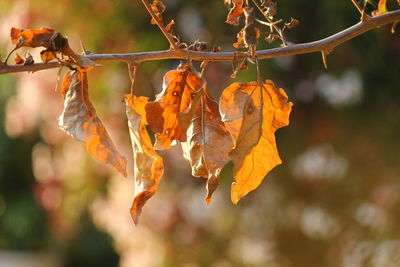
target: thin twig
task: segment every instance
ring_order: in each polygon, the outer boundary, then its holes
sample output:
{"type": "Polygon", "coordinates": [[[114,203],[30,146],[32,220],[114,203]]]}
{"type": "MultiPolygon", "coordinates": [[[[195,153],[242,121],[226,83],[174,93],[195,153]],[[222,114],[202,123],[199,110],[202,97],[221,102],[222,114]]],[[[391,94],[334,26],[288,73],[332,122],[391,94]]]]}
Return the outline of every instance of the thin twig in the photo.
{"type": "Polygon", "coordinates": [[[149,13],[157,24],[160,29],[169,42],[171,46],[174,50],[178,50],[179,48],[178,46],[173,39],[171,35],[166,29],[163,23],[159,18],[154,12],[147,0],[142,0],[143,5],[144,5],[149,13]]]}
{"type": "Polygon", "coordinates": [[[361,15],[361,21],[365,21],[370,19],[370,16],[365,13],[365,4],[363,9],[362,7],[361,7],[357,1],[358,0],[351,0],[354,5],[357,9],[361,15]]]}
{"type": "Polygon", "coordinates": [[[283,44],[286,46],[288,43],[286,39],[283,34],[283,32],[276,24],[280,22],[274,22],[267,16],[266,16],[261,7],[256,1],[257,0],[252,0],[252,1],[257,8],[263,15],[268,21],[279,35],[281,40],[282,40],[283,44]]]}
{"type": "Polygon", "coordinates": [[[357,1],[358,0],[351,0],[354,5],[360,13],[362,15],[363,14],[363,10],[357,1]]]}
{"type": "MultiPolygon", "coordinates": [[[[373,17],[369,20],[358,23],[340,32],[321,40],[307,43],[295,44],[289,46],[256,51],[256,55],[258,59],[265,59],[285,56],[311,53],[323,51],[331,51],[337,46],[365,32],[384,25],[400,21],[400,10],[397,10],[373,17]]],[[[190,60],[203,61],[232,61],[234,56],[234,52],[209,52],[186,50],[166,50],[162,51],[155,51],[138,53],[122,54],[90,54],[86,57],[96,62],[115,61],[120,61],[128,63],[134,61],[138,63],[149,61],[169,59],[186,59],[190,53],[190,60]]],[[[19,72],[33,72],[41,70],[60,67],[58,62],[49,62],[47,63],[40,63],[29,65],[0,65],[0,74],[19,72]]]]}

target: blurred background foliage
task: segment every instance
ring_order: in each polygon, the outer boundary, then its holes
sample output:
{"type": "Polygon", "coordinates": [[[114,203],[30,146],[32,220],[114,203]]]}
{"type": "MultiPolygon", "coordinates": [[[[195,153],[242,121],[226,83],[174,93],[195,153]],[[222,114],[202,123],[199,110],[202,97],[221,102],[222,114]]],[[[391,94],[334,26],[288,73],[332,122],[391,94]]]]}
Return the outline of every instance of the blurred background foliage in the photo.
{"type": "MultiPolygon", "coordinates": [[[[400,266],[400,200],[398,192],[400,188],[400,89],[400,36],[391,33],[388,25],[362,35],[336,48],[328,58],[329,70],[324,70],[319,53],[261,61],[261,68],[264,78],[272,79],[276,85],[285,89],[294,105],[290,126],[276,132],[278,145],[284,164],[274,169],[259,188],[235,206],[230,203],[231,163],[223,169],[220,185],[211,204],[204,205],[205,181],[191,177],[189,165],[181,156],[179,147],[163,153],[166,171],[157,195],[145,207],[139,226],[135,228],[130,218],[129,209],[133,197],[132,156],[122,100],[123,94],[129,92],[130,84],[126,66],[121,63],[107,63],[89,73],[90,93],[99,115],[104,121],[121,152],[130,160],[130,176],[127,180],[89,157],[83,144],[74,141],[57,128],[57,118],[62,109],[62,96],[54,90],[57,79],[57,69],[30,74],[0,75],[0,266],[232,266],[400,266]]],[[[168,44],[157,28],[149,23],[150,19],[140,1],[74,0],[20,0],[10,1],[0,1],[0,54],[4,57],[12,48],[8,38],[10,28],[39,28],[43,26],[56,29],[69,37],[71,46],[77,50],[81,39],[87,49],[96,53],[136,52],[167,49],[168,44]]],[[[222,0],[164,0],[168,7],[164,17],[166,22],[173,18],[177,23],[176,32],[188,43],[198,39],[206,41],[210,47],[220,45],[224,51],[231,51],[238,28],[224,23],[227,12],[222,0]]],[[[278,16],[289,21],[291,16],[300,20],[300,26],[287,32],[288,39],[295,43],[321,39],[358,22],[359,14],[349,1],[321,0],[278,1],[278,16]]],[[[160,91],[163,74],[179,65],[175,60],[142,63],[138,74],[135,93],[153,98],[160,91]]],[[[209,88],[216,98],[230,82],[231,66],[227,63],[211,63],[205,73],[209,88]]],[[[255,69],[252,65],[249,70],[242,71],[235,80],[248,81],[255,79],[255,69]]],[[[261,42],[259,48],[278,47],[261,42]]],[[[39,49],[29,50],[38,60],[39,49]]],[[[395,8],[395,1],[388,0],[389,9],[395,8]]]]}

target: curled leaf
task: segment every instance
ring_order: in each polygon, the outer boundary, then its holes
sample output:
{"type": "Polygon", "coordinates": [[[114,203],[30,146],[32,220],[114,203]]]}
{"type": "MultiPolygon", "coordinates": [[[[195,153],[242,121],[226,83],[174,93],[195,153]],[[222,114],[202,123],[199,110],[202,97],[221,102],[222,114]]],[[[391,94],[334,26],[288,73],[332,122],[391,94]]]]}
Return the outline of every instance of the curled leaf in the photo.
{"type": "Polygon", "coordinates": [[[242,17],[244,11],[243,10],[243,0],[234,0],[230,1],[233,6],[230,10],[227,17],[226,22],[227,23],[233,25],[239,25],[240,18],[242,17]]]}
{"type": "Polygon", "coordinates": [[[247,62],[248,54],[243,52],[237,51],[234,53],[234,57],[232,63],[232,68],[233,72],[232,73],[231,78],[235,78],[238,72],[243,69],[247,69],[248,67],[247,62]]]}
{"type": "Polygon", "coordinates": [[[283,89],[277,89],[272,82],[268,80],[263,84],[259,84],[255,82],[245,83],[233,83],[223,91],[220,101],[220,109],[222,118],[228,130],[234,138],[235,144],[235,149],[229,154],[234,164],[234,177],[235,181],[232,185],[231,197],[233,203],[237,203],[240,199],[259,186],[265,175],[281,162],[277,149],[274,134],[276,130],[289,124],[289,116],[291,111],[292,103],[287,103],[287,96],[283,89]]]}
{"type": "Polygon", "coordinates": [[[170,71],[164,76],[163,85],[163,91],[159,94],[154,102],[149,102],[146,106],[146,119],[151,128],[156,133],[156,139],[155,148],[158,150],[164,150],[170,148],[173,141],[178,140],[183,142],[186,141],[186,135],[179,122],[179,114],[184,111],[190,106],[191,94],[197,92],[205,85],[205,81],[200,77],[198,73],[191,70],[190,66],[184,65],[177,68],[179,69],[170,71]]]}
{"type": "Polygon", "coordinates": [[[58,124],[59,128],[71,135],[75,139],[82,142],[85,142],[89,153],[94,157],[104,163],[107,163],[111,165],[124,176],[126,176],[126,159],[118,153],[108,133],[96,113],[95,109],[89,100],[88,89],[87,74],[78,70],[74,70],[67,73],[63,81],[62,88],[62,93],[64,97],[64,109],[58,120],[58,124]]]}
{"type": "Polygon", "coordinates": [[[25,29],[27,30],[22,29],[12,28],[10,34],[11,41],[16,47],[11,51],[7,57],[6,61],[11,53],[16,50],[22,47],[29,47],[33,48],[38,47],[42,47],[47,48],[41,52],[41,58],[43,62],[47,62],[55,58],[57,53],[58,53],[68,58],[65,61],[66,63],[78,65],[82,71],[87,71],[95,66],[96,64],[85,56],[77,54],[70,48],[68,43],[68,39],[60,33],[48,28],[43,27],[39,30],[25,29]]]}
{"type": "Polygon", "coordinates": [[[23,29],[19,29],[12,27],[10,34],[12,44],[16,45],[17,48],[22,47],[33,47],[31,48],[40,47],[44,47],[49,48],[51,44],[51,38],[56,32],[52,29],[47,28],[43,27],[38,30],[33,30],[29,29],[25,30],[23,29]]]}
{"type": "Polygon", "coordinates": [[[130,94],[125,96],[126,111],[129,129],[134,155],[134,168],[135,190],[135,197],[131,209],[131,214],[135,224],[137,224],[143,207],[147,200],[153,196],[156,192],[164,171],[163,162],[162,158],[156,153],[153,147],[148,133],[146,129],[147,124],[145,107],[148,102],[148,98],[144,97],[138,97],[130,94]]]}
{"type": "Polygon", "coordinates": [[[53,51],[50,51],[46,49],[47,50],[42,50],[40,53],[40,54],[42,61],[42,62],[47,63],[49,61],[53,60],[55,57],[55,55],[53,51]]]}
{"type": "MultiPolygon", "coordinates": [[[[157,17],[161,20],[162,18],[162,13],[166,10],[166,6],[165,5],[162,1],[156,0],[154,0],[152,4],[151,3],[151,7],[157,17]]],[[[157,24],[153,17],[151,20],[151,24],[153,24],[153,25],[157,24]]]]}
{"type": "Polygon", "coordinates": [[[381,15],[388,12],[386,4],[386,0],[380,0],[378,4],[378,9],[372,12],[372,15],[375,16],[381,15]]]}
{"type": "Polygon", "coordinates": [[[212,195],[218,185],[221,170],[229,160],[228,152],[232,149],[233,143],[230,135],[221,119],[218,107],[218,103],[214,101],[205,88],[196,94],[192,100],[189,110],[185,113],[181,113],[182,124],[187,123],[189,124],[187,132],[188,137],[186,142],[182,142],[182,148],[184,153],[184,157],[189,160],[192,170],[192,175],[196,177],[203,177],[208,179],[207,186],[207,192],[206,202],[209,203],[212,195]]]}
{"type": "Polygon", "coordinates": [[[20,65],[24,64],[25,60],[17,53],[16,52],[14,59],[15,64],[20,65]]]}

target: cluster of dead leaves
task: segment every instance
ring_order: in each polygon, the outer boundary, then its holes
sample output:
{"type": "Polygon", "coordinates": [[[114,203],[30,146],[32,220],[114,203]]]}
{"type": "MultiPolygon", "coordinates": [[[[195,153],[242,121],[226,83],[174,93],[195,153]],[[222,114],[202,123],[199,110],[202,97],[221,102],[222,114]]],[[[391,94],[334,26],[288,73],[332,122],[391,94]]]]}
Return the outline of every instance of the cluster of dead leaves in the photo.
{"type": "MultiPolygon", "coordinates": [[[[82,55],[76,54],[70,47],[68,43],[68,39],[60,33],[48,28],[43,27],[39,30],[11,28],[10,35],[12,44],[15,45],[14,49],[10,52],[5,61],[6,64],[10,55],[15,51],[22,47],[28,47],[32,48],[41,47],[46,48],[40,52],[41,59],[45,63],[54,59],[56,59],[66,64],[74,66],[78,66],[83,70],[87,71],[96,65],[94,62],[82,55]]],[[[14,60],[16,64],[24,64],[26,65],[34,63],[32,58],[29,54],[25,56],[25,60],[21,58],[17,53],[14,60]]]]}
{"type": "Polygon", "coordinates": [[[136,224],[143,206],[148,199],[155,194],[163,172],[162,158],[155,151],[169,149],[175,142],[181,142],[184,157],[188,160],[191,166],[193,176],[207,178],[207,191],[206,202],[209,203],[218,184],[220,173],[225,164],[231,160],[234,164],[234,181],[231,196],[233,204],[237,202],[260,184],[266,174],[281,162],[276,146],[274,132],[281,127],[288,125],[292,103],[287,103],[287,96],[283,90],[275,87],[271,80],[261,84],[256,82],[244,83],[233,83],[223,91],[219,104],[211,96],[207,90],[205,81],[190,65],[181,65],[175,70],[170,71],[164,76],[163,89],[154,102],[149,102],[147,98],[129,95],[125,97],[132,143],[134,149],[135,189],[135,197],[131,212],[136,224]],[[146,129],[147,124],[155,134],[156,141],[153,147],[146,129]]]}
{"type": "MultiPolygon", "coordinates": [[[[175,143],[180,142],[184,157],[189,161],[193,176],[207,178],[207,191],[206,202],[209,203],[218,185],[220,173],[225,164],[231,160],[234,164],[234,180],[231,197],[234,204],[260,184],[266,174],[281,162],[276,146],[274,132],[281,127],[288,125],[292,103],[287,103],[287,96],[283,90],[276,88],[270,80],[260,84],[255,82],[245,83],[233,83],[223,91],[219,104],[211,96],[207,90],[205,80],[190,65],[180,65],[177,69],[167,72],[164,78],[162,91],[152,103],[147,97],[130,94],[125,95],[126,112],[134,157],[135,195],[131,210],[132,219],[137,223],[143,206],[156,192],[164,171],[163,158],[155,151],[168,149],[175,143]],[[156,140],[154,146],[146,126],[150,126],[156,140]]],[[[64,110],[59,119],[59,127],[77,140],[85,142],[89,153],[102,162],[107,163],[126,176],[126,159],[119,154],[89,99],[88,92],[87,73],[78,68],[67,73],[63,81],[62,90],[64,98],[64,110]]]]}
{"type": "MultiPolygon", "coordinates": [[[[163,158],[155,151],[168,149],[177,142],[181,144],[184,157],[189,161],[193,176],[207,178],[207,188],[206,203],[210,202],[219,182],[220,172],[227,162],[232,161],[234,165],[234,179],[231,196],[233,204],[237,202],[260,184],[266,174],[281,162],[276,146],[274,132],[281,127],[288,125],[292,103],[287,103],[287,96],[283,90],[276,88],[270,80],[263,83],[252,82],[248,83],[233,83],[224,90],[219,103],[213,99],[207,89],[205,80],[189,64],[181,64],[177,69],[167,72],[164,77],[162,91],[153,102],[146,97],[129,94],[125,96],[126,111],[134,158],[135,195],[131,210],[132,219],[137,223],[142,209],[147,200],[155,194],[164,172],[163,158]],[[147,125],[155,135],[155,144],[152,143],[147,125]]],[[[94,65],[86,57],[75,54],[68,45],[67,39],[53,30],[45,28],[38,30],[20,30],[13,28],[11,32],[11,41],[15,46],[14,51],[23,46],[46,48],[41,53],[44,62],[54,58],[69,64],[70,70],[63,79],[61,92],[64,99],[64,109],[58,120],[58,127],[76,139],[85,143],[89,154],[104,163],[109,164],[126,177],[127,161],[118,151],[89,99],[88,72],[94,65]]]]}

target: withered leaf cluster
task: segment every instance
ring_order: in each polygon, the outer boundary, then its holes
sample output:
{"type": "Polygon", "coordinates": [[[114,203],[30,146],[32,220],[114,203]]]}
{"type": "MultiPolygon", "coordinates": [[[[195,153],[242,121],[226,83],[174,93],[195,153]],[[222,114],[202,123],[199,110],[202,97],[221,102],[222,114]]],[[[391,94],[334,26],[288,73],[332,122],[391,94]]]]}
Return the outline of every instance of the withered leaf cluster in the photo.
{"type": "MultiPolygon", "coordinates": [[[[207,89],[205,80],[189,62],[185,64],[180,64],[177,69],[169,71],[164,75],[162,92],[152,102],[146,97],[129,94],[125,96],[125,106],[133,153],[135,193],[131,211],[132,219],[137,224],[144,204],[156,193],[164,172],[163,158],[156,151],[165,150],[179,142],[182,147],[183,155],[190,165],[193,176],[207,179],[206,203],[210,203],[214,192],[218,185],[221,171],[228,161],[232,161],[234,165],[231,198],[234,204],[260,184],[268,172],[281,162],[276,146],[274,133],[277,129],[288,125],[292,104],[287,101],[287,96],[283,90],[275,87],[272,81],[243,83],[233,83],[224,90],[219,102],[213,99],[207,89]],[[155,134],[155,144],[149,137],[155,134]]],[[[75,139],[85,143],[89,154],[101,162],[111,165],[125,177],[127,161],[118,151],[89,98],[88,72],[95,64],[84,56],[76,54],[68,45],[68,40],[59,33],[47,28],[36,30],[23,30],[11,28],[11,41],[15,46],[14,51],[22,47],[45,47],[40,56],[44,62],[55,59],[69,66],[70,70],[63,79],[61,91],[64,101],[64,108],[58,120],[58,127],[75,139]]],[[[245,24],[242,41],[245,46],[251,49],[253,56],[258,36],[252,9],[248,7],[242,8],[242,1],[232,1],[234,6],[230,13],[232,21],[239,16],[245,16],[245,24]]],[[[235,54],[233,75],[246,66],[247,53],[237,51],[235,54]]],[[[160,17],[165,8],[160,1],[153,1],[152,10],[160,17]]],[[[17,54],[15,60],[17,64],[31,64],[32,56],[26,55],[24,59],[17,54]]],[[[173,21],[167,27],[171,29],[173,21]]]]}
{"type": "Polygon", "coordinates": [[[205,80],[189,65],[181,65],[175,70],[171,70],[164,75],[163,89],[154,102],[148,102],[148,98],[131,95],[126,95],[127,112],[132,142],[134,148],[135,190],[135,197],[131,212],[136,224],[141,210],[146,201],[155,194],[163,172],[162,158],[155,151],[168,149],[175,143],[179,142],[182,147],[184,157],[189,161],[193,176],[207,178],[207,191],[206,202],[210,203],[212,196],[218,185],[221,169],[231,160],[234,164],[234,182],[232,186],[231,198],[233,203],[237,202],[260,184],[268,172],[281,162],[276,146],[274,133],[277,129],[288,125],[292,104],[287,102],[287,96],[283,90],[275,87],[272,81],[267,81],[262,84],[256,82],[244,83],[233,83],[224,90],[219,103],[212,98],[207,89],[205,80]],[[146,125],[155,133],[155,145],[151,144],[146,125]]]}
{"type": "MultiPolygon", "coordinates": [[[[83,70],[87,71],[96,65],[94,62],[82,55],[76,54],[70,47],[68,43],[68,39],[60,33],[48,28],[43,27],[39,30],[11,28],[10,34],[11,42],[15,45],[14,49],[10,52],[5,61],[6,63],[11,53],[22,47],[29,47],[33,48],[40,47],[46,48],[40,52],[41,59],[45,63],[54,59],[61,61],[69,65],[78,66],[83,70]]],[[[33,60],[26,56],[25,60],[18,55],[17,54],[15,60],[16,64],[33,64],[33,60]]]]}

